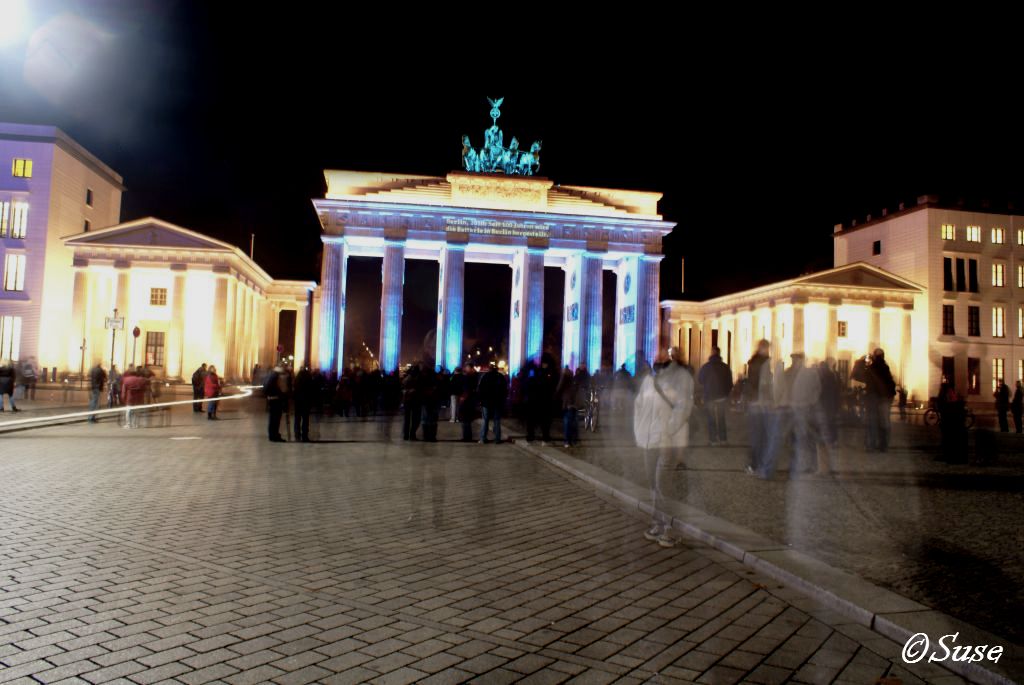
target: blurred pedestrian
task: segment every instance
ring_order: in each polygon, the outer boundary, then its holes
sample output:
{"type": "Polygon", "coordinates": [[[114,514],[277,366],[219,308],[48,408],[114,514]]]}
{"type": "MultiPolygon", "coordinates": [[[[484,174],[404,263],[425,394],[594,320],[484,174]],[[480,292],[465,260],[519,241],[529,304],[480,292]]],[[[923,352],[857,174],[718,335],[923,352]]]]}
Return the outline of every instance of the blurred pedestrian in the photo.
{"type": "Polygon", "coordinates": [[[3,396],[8,397],[12,412],[19,412],[14,401],[16,374],[15,368],[10,360],[4,360],[0,368],[0,411],[4,410],[3,396]]]}
{"type": "Polygon", "coordinates": [[[222,383],[215,366],[210,365],[207,369],[204,379],[204,397],[207,401],[207,414],[208,420],[218,420],[217,413],[219,402],[210,400],[221,396],[222,392],[222,383]]]}
{"type": "Polygon", "coordinates": [[[459,406],[462,393],[463,395],[465,378],[462,369],[457,367],[453,372],[449,380],[448,386],[450,395],[449,420],[452,423],[457,423],[459,415],[459,406]]]}
{"type": "Polygon", "coordinates": [[[285,442],[280,432],[281,419],[287,405],[287,380],[284,375],[283,367],[277,365],[268,373],[264,375],[263,391],[268,407],[268,437],[271,442],[285,442]]]}
{"type": "Polygon", "coordinates": [[[115,365],[112,366],[108,376],[108,382],[109,388],[107,401],[108,407],[112,408],[121,404],[120,400],[121,392],[121,374],[115,365]]]}
{"type": "Polygon", "coordinates": [[[579,389],[575,377],[567,365],[563,370],[555,391],[555,402],[561,408],[563,423],[563,447],[570,448],[578,444],[578,413],[577,398],[579,389]]]}
{"type": "Polygon", "coordinates": [[[713,345],[708,361],[699,370],[698,381],[702,388],[703,401],[707,417],[709,442],[711,446],[727,444],[727,432],[726,421],[729,398],[733,385],[732,372],[729,366],[722,360],[720,348],[713,345]]]}
{"type": "Polygon", "coordinates": [[[193,408],[193,412],[198,413],[202,413],[202,400],[204,396],[205,378],[207,371],[207,364],[203,363],[192,373],[191,381],[193,392],[193,408]]]}
{"type": "Polygon", "coordinates": [[[477,397],[478,375],[474,367],[468,363],[464,366],[462,386],[462,392],[458,400],[459,412],[459,419],[462,425],[462,442],[473,442],[472,424],[475,417],[477,397]]]}
{"type": "Polygon", "coordinates": [[[1024,414],[1024,387],[1022,387],[1022,382],[1018,379],[1010,407],[1013,418],[1016,433],[1022,434],[1022,414],[1024,414]]]}
{"type": "Polygon", "coordinates": [[[419,364],[414,364],[408,370],[402,382],[403,428],[403,440],[418,441],[417,432],[421,423],[422,407],[419,384],[420,369],[419,364]]]}
{"type": "Polygon", "coordinates": [[[479,441],[482,445],[488,443],[489,426],[493,423],[495,442],[500,444],[502,440],[501,433],[501,420],[508,394],[508,380],[498,369],[492,361],[487,371],[481,377],[479,383],[479,398],[482,414],[482,427],[479,441]]]}
{"type": "Polygon", "coordinates": [[[527,442],[531,442],[535,439],[537,429],[540,429],[542,445],[550,442],[550,423],[554,392],[557,384],[557,379],[551,356],[546,354],[541,356],[541,362],[538,367],[532,360],[528,362],[525,368],[524,391],[524,399],[526,406],[527,422],[527,442]]]}
{"type": "Polygon", "coordinates": [[[865,370],[866,381],[865,408],[867,422],[866,439],[866,447],[868,451],[876,450],[883,453],[888,451],[891,432],[891,417],[892,401],[896,393],[896,385],[881,348],[875,348],[865,370]]]}
{"type": "MultiPolygon", "coordinates": [[[[107,374],[99,361],[89,372],[90,393],[89,410],[90,412],[98,410],[100,397],[105,387],[107,380],[107,374]]],[[[90,415],[88,421],[94,424],[98,420],[96,415],[90,415]]]]}
{"type": "Polygon", "coordinates": [[[1008,418],[1007,414],[1010,410],[1010,395],[1009,388],[1006,384],[1004,379],[999,379],[994,395],[995,401],[995,405],[999,426],[1001,432],[1009,432],[1008,418]]]}
{"type": "MultiPolygon", "coordinates": [[[[820,372],[816,369],[807,367],[803,353],[793,353],[792,358],[793,383],[790,392],[789,405],[792,413],[795,439],[792,460],[790,464],[790,476],[793,477],[800,473],[809,472],[818,468],[818,460],[817,456],[821,423],[819,419],[821,391],[820,372]]],[[[830,466],[821,473],[831,473],[830,466]]]]}
{"type": "Polygon", "coordinates": [[[440,405],[443,391],[440,387],[440,376],[435,372],[433,363],[422,367],[419,378],[419,393],[422,410],[423,441],[436,442],[440,405]]]}
{"type": "Polygon", "coordinates": [[[32,356],[22,363],[20,371],[21,381],[23,388],[23,399],[28,399],[35,400],[36,385],[38,377],[38,369],[36,363],[36,358],[32,356]]]}
{"type": "Polygon", "coordinates": [[[643,449],[645,465],[650,486],[653,510],[651,524],[644,536],[647,540],[656,541],[663,547],[673,547],[677,541],[671,530],[671,517],[665,507],[667,482],[675,468],[683,464],[683,452],[688,444],[688,422],[693,405],[694,382],[690,371],[681,363],[678,350],[673,348],[669,350],[670,362],[655,373],[646,374],[634,401],[634,436],[637,446],[643,449]]]}
{"type": "Polygon", "coordinates": [[[132,407],[141,407],[145,401],[146,386],[148,381],[134,369],[130,369],[122,376],[121,387],[121,404],[128,408],[124,428],[137,428],[141,411],[132,407]]]}
{"type": "Polygon", "coordinates": [[[940,414],[941,452],[939,460],[952,464],[966,464],[968,459],[968,436],[965,421],[966,417],[965,402],[952,383],[947,382],[941,385],[937,399],[937,408],[940,414]]]}
{"type": "Polygon", "coordinates": [[[293,391],[294,411],[294,435],[296,441],[309,442],[309,425],[310,415],[317,391],[312,375],[308,367],[304,367],[295,375],[293,391]]]}
{"type": "Polygon", "coordinates": [[[748,362],[748,377],[744,386],[748,432],[750,447],[748,463],[746,467],[747,474],[763,476],[762,468],[773,454],[777,438],[777,418],[775,414],[772,369],[771,371],[770,346],[768,340],[761,340],[755,353],[748,362]]]}

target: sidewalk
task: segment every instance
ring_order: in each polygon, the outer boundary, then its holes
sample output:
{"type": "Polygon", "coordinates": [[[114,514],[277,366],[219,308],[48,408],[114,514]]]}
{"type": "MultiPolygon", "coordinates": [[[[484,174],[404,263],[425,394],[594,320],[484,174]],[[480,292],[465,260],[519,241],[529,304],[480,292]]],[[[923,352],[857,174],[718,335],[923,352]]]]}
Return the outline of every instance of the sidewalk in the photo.
{"type": "MultiPolygon", "coordinates": [[[[744,475],[747,446],[714,447],[698,446],[687,449],[684,469],[671,473],[669,489],[677,528],[792,586],[802,588],[822,601],[897,640],[909,637],[902,629],[925,622],[936,632],[946,625],[964,627],[964,634],[976,636],[969,644],[1004,644],[1008,651],[997,668],[1024,681],[1024,653],[1010,641],[1019,641],[1024,624],[1019,619],[1024,602],[1024,555],[1018,542],[1020,521],[1024,520],[1024,504],[1018,494],[1024,481],[1022,466],[950,466],[932,461],[929,442],[936,437],[924,426],[894,426],[896,447],[887,454],[868,454],[856,448],[863,435],[847,431],[841,452],[837,478],[787,478],[788,459],[782,457],[775,479],[767,482],[744,475]]],[[[634,510],[650,512],[650,494],[641,451],[634,447],[627,421],[620,416],[596,434],[584,433],[582,448],[567,449],[516,443],[634,510]]],[[[732,416],[730,435],[744,441],[743,429],[732,416]]],[[[695,442],[707,433],[699,426],[695,442]]]]}

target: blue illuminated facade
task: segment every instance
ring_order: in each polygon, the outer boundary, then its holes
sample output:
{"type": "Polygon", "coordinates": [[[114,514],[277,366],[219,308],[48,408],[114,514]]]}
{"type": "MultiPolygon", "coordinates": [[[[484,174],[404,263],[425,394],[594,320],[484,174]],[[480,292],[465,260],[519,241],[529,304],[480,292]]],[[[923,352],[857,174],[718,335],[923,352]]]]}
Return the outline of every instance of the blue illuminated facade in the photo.
{"type": "Polygon", "coordinates": [[[465,246],[448,244],[441,250],[439,270],[439,296],[436,335],[436,366],[452,371],[463,364],[464,275],[465,246]]]}

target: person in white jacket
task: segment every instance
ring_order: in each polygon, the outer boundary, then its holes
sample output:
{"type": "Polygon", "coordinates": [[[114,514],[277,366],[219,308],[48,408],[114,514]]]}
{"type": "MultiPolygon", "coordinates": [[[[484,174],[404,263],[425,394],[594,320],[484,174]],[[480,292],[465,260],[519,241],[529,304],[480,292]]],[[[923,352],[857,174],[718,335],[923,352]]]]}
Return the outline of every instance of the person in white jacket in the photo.
{"type": "Polygon", "coordinates": [[[693,406],[694,381],[690,372],[680,361],[677,347],[669,350],[670,362],[645,378],[634,401],[634,435],[637,446],[643,449],[646,471],[650,482],[653,511],[651,525],[644,535],[646,539],[657,542],[663,547],[672,547],[677,543],[671,531],[671,516],[665,512],[665,485],[676,465],[681,464],[683,451],[688,445],[688,422],[693,406]]]}

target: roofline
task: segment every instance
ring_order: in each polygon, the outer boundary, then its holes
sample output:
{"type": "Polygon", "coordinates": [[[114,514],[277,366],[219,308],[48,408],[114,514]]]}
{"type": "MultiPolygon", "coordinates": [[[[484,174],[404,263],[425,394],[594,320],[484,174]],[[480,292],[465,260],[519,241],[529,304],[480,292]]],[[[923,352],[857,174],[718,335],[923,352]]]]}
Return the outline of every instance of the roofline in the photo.
{"type": "Polygon", "coordinates": [[[56,126],[44,125],[22,124],[0,122],[0,140],[53,143],[98,174],[104,177],[119,190],[124,191],[123,177],[63,131],[56,126]]]}
{"type": "MultiPolygon", "coordinates": [[[[240,249],[234,245],[155,217],[149,216],[122,223],[94,231],[82,232],[60,238],[66,245],[77,238],[85,236],[93,237],[146,225],[157,225],[211,242],[221,246],[231,252],[245,264],[270,283],[276,282],[274,278],[257,263],[240,249]]],[[[170,249],[165,247],[137,245],[127,247],[142,249],[170,249]]],[[[87,241],[71,245],[88,245],[87,241]]],[[[182,248],[194,250],[203,248],[182,248]]]]}
{"type": "Polygon", "coordinates": [[[844,236],[862,229],[880,224],[895,218],[906,216],[919,211],[931,209],[978,214],[988,214],[1024,218],[1024,212],[986,208],[980,209],[975,209],[959,206],[951,206],[947,203],[936,201],[926,201],[913,206],[877,217],[863,223],[853,226],[845,227],[838,231],[834,231],[834,236],[844,236]]]}

